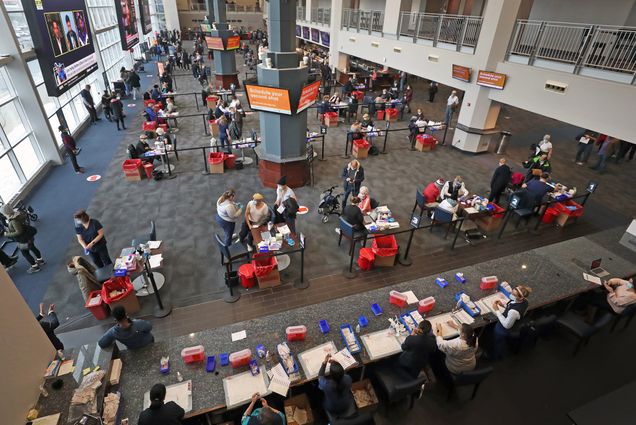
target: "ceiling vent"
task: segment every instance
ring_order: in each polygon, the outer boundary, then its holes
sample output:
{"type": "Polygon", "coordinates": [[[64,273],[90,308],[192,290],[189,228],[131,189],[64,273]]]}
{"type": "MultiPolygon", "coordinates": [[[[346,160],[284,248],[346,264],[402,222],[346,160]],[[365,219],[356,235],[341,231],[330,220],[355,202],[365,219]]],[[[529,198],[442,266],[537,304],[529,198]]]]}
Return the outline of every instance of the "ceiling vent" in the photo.
{"type": "Polygon", "coordinates": [[[545,82],[545,90],[563,94],[566,90],[568,86],[567,84],[555,81],[549,80],[545,82]]]}
{"type": "Polygon", "coordinates": [[[439,62],[439,56],[435,55],[428,55],[428,60],[429,62],[433,62],[435,63],[439,62]]]}

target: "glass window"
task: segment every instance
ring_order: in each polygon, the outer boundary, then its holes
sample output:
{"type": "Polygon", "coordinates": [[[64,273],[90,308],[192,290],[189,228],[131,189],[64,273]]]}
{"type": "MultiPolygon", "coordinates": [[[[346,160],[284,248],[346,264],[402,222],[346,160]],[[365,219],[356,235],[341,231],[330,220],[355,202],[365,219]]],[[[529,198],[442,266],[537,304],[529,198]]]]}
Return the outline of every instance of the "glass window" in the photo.
{"type": "Polygon", "coordinates": [[[75,131],[79,125],[79,124],[75,115],[73,111],[70,103],[66,105],[62,108],[62,109],[64,116],[67,122],[68,127],[71,133],[75,131]]]}
{"type": "Polygon", "coordinates": [[[21,186],[20,180],[7,154],[6,156],[0,158],[0,196],[5,202],[10,200],[19,190],[21,186]]]}
{"type": "Polygon", "coordinates": [[[74,104],[78,119],[79,119],[81,123],[88,115],[88,110],[84,107],[83,102],[81,96],[76,96],[73,100],[73,104],[74,104]]]}
{"type": "Polygon", "coordinates": [[[9,11],[23,11],[20,0],[3,0],[3,2],[8,12],[9,11]]]}
{"type": "Polygon", "coordinates": [[[13,151],[26,178],[26,179],[30,179],[40,167],[41,162],[39,156],[36,152],[36,145],[31,135],[16,146],[13,151]]]}
{"type": "Polygon", "coordinates": [[[51,128],[56,136],[56,140],[59,147],[60,146],[62,145],[62,141],[60,133],[57,128],[60,126],[59,118],[58,120],[57,114],[55,114],[50,117],[49,116],[49,121],[51,128]]]}
{"type": "Polygon", "coordinates": [[[38,86],[37,89],[39,95],[44,107],[47,116],[54,114],[58,107],[55,98],[48,96],[46,89],[43,83],[42,85],[38,86]]]}
{"type": "Polygon", "coordinates": [[[17,38],[18,38],[19,43],[22,50],[23,51],[29,50],[33,48],[33,44],[29,30],[25,15],[21,12],[11,12],[9,16],[17,38]]]}
{"type": "Polygon", "coordinates": [[[36,86],[37,85],[41,84],[44,82],[38,60],[34,60],[27,62],[27,64],[30,72],[36,86]]]}
{"type": "Polygon", "coordinates": [[[27,134],[28,130],[23,121],[18,111],[15,100],[0,107],[0,126],[6,135],[10,143],[13,145],[19,142],[27,134]]]}
{"type": "Polygon", "coordinates": [[[13,97],[13,89],[10,83],[5,70],[0,67],[0,104],[7,100],[13,97]]]}

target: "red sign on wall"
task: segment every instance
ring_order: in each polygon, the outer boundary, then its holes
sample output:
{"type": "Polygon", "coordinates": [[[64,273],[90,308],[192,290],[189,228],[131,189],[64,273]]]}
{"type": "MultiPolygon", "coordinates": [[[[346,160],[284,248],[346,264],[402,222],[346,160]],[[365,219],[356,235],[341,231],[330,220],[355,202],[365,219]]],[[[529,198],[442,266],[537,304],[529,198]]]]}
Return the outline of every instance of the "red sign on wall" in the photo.
{"type": "Polygon", "coordinates": [[[488,71],[479,70],[477,78],[477,84],[483,86],[497,89],[502,90],[504,87],[507,75],[488,71]]]}
{"type": "Polygon", "coordinates": [[[453,64],[452,67],[452,78],[467,82],[470,82],[471,76],[471,68],[453,64]]]}
{"type": "Polygon", "coordinates": [[[299,113],[306,109],[316,102],[318,95],[321,82],[320,80],[313,83],[303,87],[300,97],[298,107],[296,112],[299,113]]]}

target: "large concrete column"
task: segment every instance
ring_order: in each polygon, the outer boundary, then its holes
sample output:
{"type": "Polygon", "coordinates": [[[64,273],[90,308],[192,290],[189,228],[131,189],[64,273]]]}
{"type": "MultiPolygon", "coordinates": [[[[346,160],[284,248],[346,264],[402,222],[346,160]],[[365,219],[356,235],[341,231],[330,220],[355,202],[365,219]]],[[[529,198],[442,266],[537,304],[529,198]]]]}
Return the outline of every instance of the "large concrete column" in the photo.
{"type": "MultiPolygon", "coordinates": [[[[268,112],[259,112],[261,136],[259,171],[260,178],[264,186],[275,187],[280,176],[287,176],[287,184],[292,187],[304,186],[309,181],[309,170],[306,158],[307,109],[298,114],[286,115],[268,112]]],[[[258,85],[282,88],[289,90],[291,106],[293,110],[297,106],[303,86],[307,83],[308,69],[300,66],[295,47],[296,2],[285,0],[270,0],[267,5],[269,20],[268,31],[269,51],[266,57],[272,61],[272,67],[268,68],[265,61],[257,66],[258,85]]]]}
{"type": "Polygon", "coordinates": [[[405,1],[401,0],[389,0],[391,1],[386,1],[385,6],[384,14],[383,33],[388,34],[397,34],[400,19],[400,15],[402,10],[402,6],[405,5],[405,1]]]}
{"type": "MultiPolygon", "coordinates": [[[[231,51],[214,50],[213,53],[215,71],[215,78],[216,84],[228,89],[232,83],[239,87],[238,74],[236,67],[235,52],[231,51]]],[[[227,39],[234,34],[229,28],[226,15],[226,4],[225,0],[207,0],[207,5],[209,13],[208,17],[208,21],[214,24],[211,34],[214,37],[219,37],[223,39],[223,43],[227,45],[227,39]]]]}
{"type": "MultiPolygon", "coordinates": [[[[494,134],[498,134],[498,130],[495,125],[499,114],[500,105],[490,100],[489,95],[491,88],[471,84],[464,94],[462,105],[452,143],[458,149],[470,152],[482,152],[488,149],[488,145],[494,134]]],[[[476,74],[479,69],[494,71],[498,62],[503,61],[508,43],[510,39],[521,0],[488,0],[486,7],[478,43],[475,54],[478,68],[472,71],[476,74]]],[[[476,79],[476,75],[471,78],[476,79]]]]}
{"type": "Polygon", "coordinates": [[[346,37],[349,35],[345,32],[341,32],[341,24],[343,8],[343,0],[332,0],[331,7],[330,32],[329,65],[330,64],[332,71],[337,68],[343,71],[346,66],[348,54],[346,55],[339,53],[340,44],[340,37],[346,37]],[[344,62],[344,67],[339,67],[339,63],[341,63],[344,62]],[[341,56],[345,56],[344,61],[341,60],[341,56]]]}
{"type": "Polygon", "coordinates": [[[165,23],[167,31],[181,30],[180,25],[177,4],[177,0],[161,0],[163,4],[164,8],[165,23]]]}
{"type": "Polygon", "coordinates": [[[314,4],[318,5],[318,1],[314,2],[313,0],[306,0],[305,7],[305,19],[307,22],[311,22],[311,10],[314,6],[314,4]]]}

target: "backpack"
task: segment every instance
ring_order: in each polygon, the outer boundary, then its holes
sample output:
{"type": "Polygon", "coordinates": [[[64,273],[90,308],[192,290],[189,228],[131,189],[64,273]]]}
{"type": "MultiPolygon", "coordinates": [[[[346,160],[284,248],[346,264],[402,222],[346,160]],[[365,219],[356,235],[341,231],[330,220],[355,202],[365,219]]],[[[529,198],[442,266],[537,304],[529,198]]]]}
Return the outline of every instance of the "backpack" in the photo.
{"type": "Polygon", "coordinates": [[[289,198],[283,202],[283,204],[285,208],[285,212],[291,216],[291,217],[295,217],[299,209],[299,206],[295,198],[289,197],[291,198],[289,198]]]}
{"type": "Polygon", "coordinates": [[[372,145],[369,149],[368,154],[374,156],[379,155],[379,149],[374,145],[372,145]]]}
{"type": "Polygon", "coordinates": [[[229,126],[230,137],[234,140],[236,140],[240,139],[241,134],[240,133],[240,129],[237,124],[236,121],[232,121],[229,126]]]}

